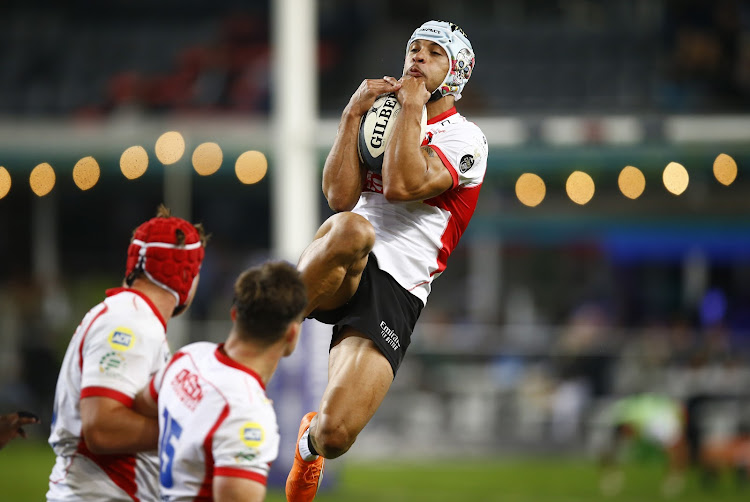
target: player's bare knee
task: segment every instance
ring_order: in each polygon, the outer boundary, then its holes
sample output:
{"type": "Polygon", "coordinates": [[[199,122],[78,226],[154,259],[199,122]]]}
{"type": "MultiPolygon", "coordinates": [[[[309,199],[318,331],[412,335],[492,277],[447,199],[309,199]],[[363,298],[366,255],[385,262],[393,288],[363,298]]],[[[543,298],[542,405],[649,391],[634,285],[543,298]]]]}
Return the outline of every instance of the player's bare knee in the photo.
{"type": "Polygon", "coordinates": [[[333,241],[342,251],[345,250],[361,255],[367,254],[373,248],[375,241],[375,231],[371,223],[361,216],[355,213],[347,212],[337,214],[332,236],[333,241]]]}

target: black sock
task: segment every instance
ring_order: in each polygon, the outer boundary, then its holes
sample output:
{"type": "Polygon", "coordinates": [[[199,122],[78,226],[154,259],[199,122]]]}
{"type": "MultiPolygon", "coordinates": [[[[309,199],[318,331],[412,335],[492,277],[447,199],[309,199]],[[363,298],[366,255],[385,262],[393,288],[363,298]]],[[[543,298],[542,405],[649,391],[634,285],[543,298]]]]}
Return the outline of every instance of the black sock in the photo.
{"type": "Polygon", "coordinates": [[[312,438],[311,433],[310,435],[308,431],[307,442],[307,443],[310,453],[314,455],[319,455],[319,454],[314,447],[312,442],[312,438]]]}

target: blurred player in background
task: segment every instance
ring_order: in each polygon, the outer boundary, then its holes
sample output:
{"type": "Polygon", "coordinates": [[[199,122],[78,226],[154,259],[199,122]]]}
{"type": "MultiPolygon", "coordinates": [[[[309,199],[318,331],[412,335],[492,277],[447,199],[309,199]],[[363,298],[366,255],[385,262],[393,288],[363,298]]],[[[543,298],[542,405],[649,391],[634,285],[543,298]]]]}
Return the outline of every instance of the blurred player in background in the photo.
{"type": "Polygon", "coordinates": [[[662,491],[665,496],[675,496],[684,489],[685,476],[689,463],[689,451],[685,435],[686,423],[686,412],[681,402],[667,396],[649,393],[644,393],[625,397],[615,401],[605,416],[610,428],[611,434],[600,455],[604,471],[601,481],[601,489],[607,495],[614,495],[622,489],[625,480],[622,466],[624,462],[646,458],[651,454],[667,457],[667,473],[662,485],[662,491]]]}
{"type": "Polygon", "coordinates": [[[312,244],[303,252],[298,265],[308,290],[307,315],[334,326],[329,359],[329,380],[318,411],[306,414],[301,423],[294,464],[287,480],[286,492],[289,502],[313,500],[323,471],[323,458],[335,458],[345,453],[377,410],[390,387],[410,341],[411,333],[429,294],[432,280],[444,270],[446,262],[473,214],[487,165],[487,142],[481,130],[458,113],[455,105],[475,65],[474,52],[466,34],[456,25],[441,21],[430,21],[418,28],[408,40],[402,77],[363,80],[343,112],[334,144],[327,158],[323,174],[323,190],[331,208],[337,212],[320,226],[312,244]],[[360,163],[357,146],[360,121],[379,95],[394,92],[402,107],[384,155],[382,175],[371,171],[360,163]],[[426,104],[428,120],[426,137],[420,137],[422,111],[426,104]]]}
{"type": "Polygon", "coordinates": [[[26,434],[23,428],[24,425],[40,423],[40,419],[35,415],[28,412],[20,411],[18,412],[0,415],[0,449],[2,449],[8,442],[17,437],[25,438],[26,434]]]}
{"type": "Polygon", "coordinates": [[[307,300],[305,287],[296,268],[284,262],[275,262],[248,269],[236,280],[234,303],[230,310],[233,326],[224,344],[204,342],[191,344],[178,351],[164,369],[156,374],[148,387],[138,395],[136,408],[159,418],[160,429],[159,456],[161,460],[160,487],[163,501],[202,500],[259,502],[265,499],[268,472],[278,453],[279,435],[276,417],[271,401],[266,397],[265,388],[281,358],[290,355],[296,346],[307,300]]]}
{"type": "Polygon", "coordinates": [[[156,217],[145,222],[135,230],[128,249],[124,286],[106,291],[106,299],[89,311],[80,323],[69,344],[58,378],[49,442],[56,454],[56,461],[49,479],[48,500],[106,501],[158,500],[158,462],[155,452],[158,436],[158,422],[131,410],[134,397],[148,382],[150,377],[165,364],[170,355],[166,336],[167,320],[185,310],[193,299],[198,283],[206,238],[202,227],[170,215],[170,211],[161,205],[156,217]]]}

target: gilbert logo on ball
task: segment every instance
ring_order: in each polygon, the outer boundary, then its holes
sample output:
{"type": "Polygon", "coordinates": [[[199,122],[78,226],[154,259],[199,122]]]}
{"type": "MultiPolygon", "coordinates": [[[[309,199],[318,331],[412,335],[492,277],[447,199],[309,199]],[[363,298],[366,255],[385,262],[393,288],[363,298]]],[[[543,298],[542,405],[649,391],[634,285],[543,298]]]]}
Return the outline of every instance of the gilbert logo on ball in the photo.
{"type": "MultiPolygon", "coordinates": [[[[371,108],[361,119],[358,140],[358,151],[361,162],[372,172],[381,173],[383,161],[385,149],[389,141],[397,117],[401,110],[401,106],[393,92],[378,97],[371,108]]],[[[424,106],[421,121],[421,127],[420,140],[424,137],[424,133],[427,126],[427,115],[426,108],[424,106]]]]}

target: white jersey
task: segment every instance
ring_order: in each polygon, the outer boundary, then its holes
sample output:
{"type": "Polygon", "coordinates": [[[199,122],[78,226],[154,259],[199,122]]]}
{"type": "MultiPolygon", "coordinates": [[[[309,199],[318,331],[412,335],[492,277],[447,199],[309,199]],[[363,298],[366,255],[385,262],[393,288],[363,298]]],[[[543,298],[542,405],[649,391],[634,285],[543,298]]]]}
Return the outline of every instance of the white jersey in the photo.
{"type": "Polygon", "coordinates": [[[270,464],[278,457],[279,435],[275,412],[271,401],[266,397],[264,385],[258,374],[228,357],[221,344],[198,342],[186,346],[176,353],[166,367],[154,376],[149,387],[152,396],[158,403],[160,433],[159,444],[161,497],[163,501],[211,500],[214,476],[239,477],[249,479],[266,485],[270,464]]]}
{"type": "Polygon", "coordinates": [[[166,334],[166,323],[150,299],[136,290],[124,288],[107,290],[107,298],[88,312],[72,337],[63,361],[57,383],[51,431],[49,442],[56,455],[56,461],[49,479],[48,501],[158,501],[158,460],[154,452],[131,455],[95,455],[88,450],[83,439],[79,402],[82,397],[99,396],[112,398],[128,406],[132,405],[135,395],[147,385],[152,375],[165,364],[170,355],[166,334]]]}
{"type": "Polygon", "coordinates": [[[453,188],[433,198],[422,201],[402,202],[388,202],[383,195],[381,175],[368,171],[362,194],[353,211],[363,216],[373,225],[377,237],[373,250],[380,269],[388,273],[405,289],[426,303],[433,279],[440,275],[446,267],[447,259],[457,244],[475,210],[479,192],[486,172],[488,149],[486,138],[478,126],[467,120],[453,109],[429,120],[422,146],[430,146],[440,158],[453,177],[453,188]]]}

